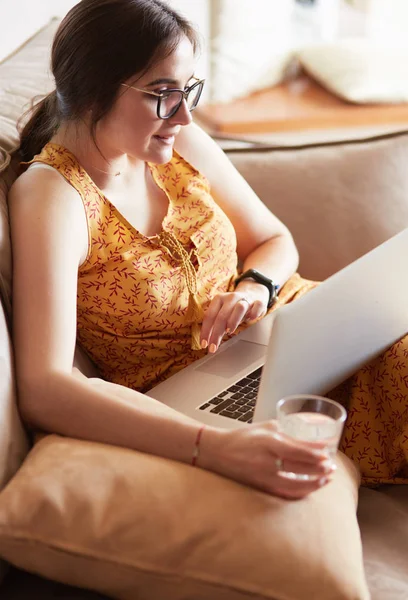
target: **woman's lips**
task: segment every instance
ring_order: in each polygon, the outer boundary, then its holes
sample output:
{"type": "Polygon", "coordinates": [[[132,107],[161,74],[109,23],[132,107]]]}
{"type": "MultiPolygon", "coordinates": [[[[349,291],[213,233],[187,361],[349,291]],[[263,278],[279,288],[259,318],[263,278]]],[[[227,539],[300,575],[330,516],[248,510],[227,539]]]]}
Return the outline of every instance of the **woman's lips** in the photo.
{"type": "Polygon", "coordinates": [[[160,142],[167,145],[173,145],[175,140],[175,136],[173,135],[167,136],[163,136],[155,135],[154,137],[160,142]]]}

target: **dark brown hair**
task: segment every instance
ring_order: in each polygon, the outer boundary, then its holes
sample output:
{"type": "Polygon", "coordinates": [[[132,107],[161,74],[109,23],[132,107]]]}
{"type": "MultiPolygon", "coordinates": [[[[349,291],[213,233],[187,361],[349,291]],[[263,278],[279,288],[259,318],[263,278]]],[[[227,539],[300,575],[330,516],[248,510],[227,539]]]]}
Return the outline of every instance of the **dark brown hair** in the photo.
{"type": "Polygon", "coordinates": [[[20,154],[23,161],[31,160],[51,138],[62,122],[81,118],[91,109],[91,133],[95,141],[95,132],[98,121],[109,112],[115,100],[120,84],[137,74],[142,74],[158,61],[172,53],[184,35],[189,39],[196,53],[198,46],[198,34],[187,20],[160,0],[83,0],[72,8],[62,21],[55,35],[52,47],[51,68],[55,79],[56,89],[30,109],[33,114],[22,130],[20,140],[20,154]]]}

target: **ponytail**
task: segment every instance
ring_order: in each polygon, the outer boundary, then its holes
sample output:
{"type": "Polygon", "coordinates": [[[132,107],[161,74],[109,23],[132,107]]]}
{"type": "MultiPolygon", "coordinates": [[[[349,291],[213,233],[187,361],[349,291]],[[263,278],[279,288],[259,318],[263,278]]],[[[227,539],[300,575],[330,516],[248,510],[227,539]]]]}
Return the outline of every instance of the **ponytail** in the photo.
{"type": "Polygon", "coordinates": [[[40,153],[42,149],[51,138],[57,129],[60,123],[56,89],[36,104],[25,114],[33,112],[29,120],[23,128],[20,137],[20,145],[19,150],[22,161],[30,161],[35,155],[40,153]]]}

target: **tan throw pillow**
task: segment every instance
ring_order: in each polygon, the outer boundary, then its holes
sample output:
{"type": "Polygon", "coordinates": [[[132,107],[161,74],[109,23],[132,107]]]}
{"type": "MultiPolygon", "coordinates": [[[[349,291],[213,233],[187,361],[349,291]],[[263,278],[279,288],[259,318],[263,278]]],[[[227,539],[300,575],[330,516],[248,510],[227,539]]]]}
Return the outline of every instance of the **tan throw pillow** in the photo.
{"type": "Polygon", "coordinates": [[[241,599],[300,600],[369,600],[363,569],[361,541],[355,513],[359,478],[355,468],[345,456],[339,456],[337,473],[334,482],[304,500],[295,502],[281,500],[198,468],[121,448],[53,436],[43,439],[36,445],[15,477],[0,495],[0,555],[19,567],[62,582],[85,588],[91,588],[118,599],[129,600],[241,599]]]}
{"type": "Polygon", "coordinates": [[[344,99],[356,103],[399,103],[408,101],[408,45],[396,45],[389,41],[387,45],[365,39],[347,39],[331,43],[323,44],[305,48],[298,53],[298,57],[303,67],[320,83],[330,91],[344,99]]]}

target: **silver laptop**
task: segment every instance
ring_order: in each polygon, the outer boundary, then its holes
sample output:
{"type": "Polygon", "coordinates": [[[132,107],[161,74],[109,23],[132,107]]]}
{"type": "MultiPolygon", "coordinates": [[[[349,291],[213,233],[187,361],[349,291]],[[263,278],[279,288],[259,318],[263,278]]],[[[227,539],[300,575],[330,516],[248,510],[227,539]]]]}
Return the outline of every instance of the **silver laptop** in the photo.
{"type": "Polygon", "coordinates": [[[220,346],[215,354],[209,354],[150,390],[148,395],[204,423],[227,428],[233,428],[276,417],[276,403],[281,397],[297,393],[325,394],[408,332],[408,228],[398,234],[326,280],[316,288],[294,302],[281,307],[270,315],[220,346]]]}

